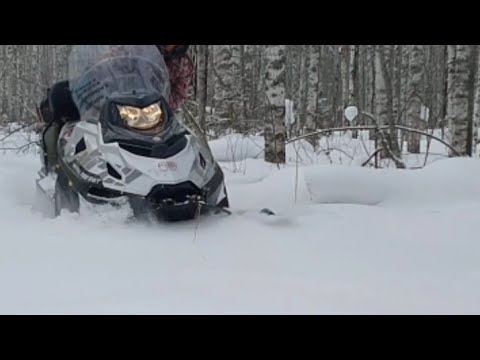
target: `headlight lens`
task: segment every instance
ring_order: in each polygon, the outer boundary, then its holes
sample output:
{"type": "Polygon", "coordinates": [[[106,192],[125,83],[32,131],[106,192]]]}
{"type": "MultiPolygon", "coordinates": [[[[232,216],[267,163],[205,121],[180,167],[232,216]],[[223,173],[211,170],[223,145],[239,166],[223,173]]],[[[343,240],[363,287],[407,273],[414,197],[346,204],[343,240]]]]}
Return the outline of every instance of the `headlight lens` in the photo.
{"type": "Polygon", "coordinates": [[[140,108],[128,106],[118,106],[120,117],[125,121],[126,125],[134,129],[141,130],[148,130],[152,129],[160,124],[163,120],[163,113],[159,103],[157,103],[142,109],[140,108]]]}

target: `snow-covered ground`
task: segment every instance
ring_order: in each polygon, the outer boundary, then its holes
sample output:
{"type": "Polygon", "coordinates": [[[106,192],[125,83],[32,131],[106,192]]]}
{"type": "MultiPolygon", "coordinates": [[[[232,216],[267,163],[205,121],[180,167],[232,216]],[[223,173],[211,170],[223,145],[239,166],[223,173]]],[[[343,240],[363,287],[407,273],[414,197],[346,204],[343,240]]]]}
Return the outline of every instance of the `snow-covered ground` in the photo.
{"type": "MultiPolygon", "coordinates": [[[[225,170],[233,209],[245,210],[230,217],[204,218],[197,222],[155,225],[125,224],[126,211],[102,209],[81,216],[65,214],[53,221],[32,210],[34,199],[34,181],[39,162],[34,154],[0,153],[0,314],[326,314],[385,314],[480,313],[480,238],[478,231],[480,220],[480,161],[469,159],[444,159],[445,149],[432,149],[440,154],[425,169],[402,171],[391,169],[379,170],[357,167],[365,158],[360,141],[342,138],[329,139],[339,145],[348,140],[348,146],[329,154],[315,154],[306,142],[288,148],[289,165],[280,169],[263,163],[260,140],[232,136],[211,143],[213,150],[225,170]],[[270,217],[255,214],[262,207],[271,207],[280,216],[270,217]],[[298,148],[301,161],[297,168],[294,163],[298,148]]],[[[423,163],[418,155],[408,161],[423,163]]]]}

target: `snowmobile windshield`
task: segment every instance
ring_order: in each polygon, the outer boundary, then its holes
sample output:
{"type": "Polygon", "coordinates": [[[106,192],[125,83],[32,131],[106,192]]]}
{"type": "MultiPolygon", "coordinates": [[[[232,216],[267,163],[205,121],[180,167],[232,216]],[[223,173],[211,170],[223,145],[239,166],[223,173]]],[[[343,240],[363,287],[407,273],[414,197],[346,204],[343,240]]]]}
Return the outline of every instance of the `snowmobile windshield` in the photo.
{"type": "Polygon", "coordinates": [[[97,119],[105,104],[109,100],[123,97],[156,95],[168,100],[170,91],[169,73],[162,55],[156,46],[152,45],[76,45],[72,48],[68,64],[68,74],[69,84],[73,99],[82,117],[88,114],[89,118],[97,119]]]}

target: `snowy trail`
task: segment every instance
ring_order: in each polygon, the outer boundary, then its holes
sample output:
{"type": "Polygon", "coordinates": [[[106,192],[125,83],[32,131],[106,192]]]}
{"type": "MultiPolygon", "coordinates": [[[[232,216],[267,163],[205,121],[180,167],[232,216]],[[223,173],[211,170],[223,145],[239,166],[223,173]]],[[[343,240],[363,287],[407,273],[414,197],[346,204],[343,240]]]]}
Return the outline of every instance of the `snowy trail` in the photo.
{"type": "Polygon", "coordinates": [[[203,219],[199,223],[173,224],[155,226],[123,224],[123,214],[116,211],[101,215],[90,214],[82,217],[66,214],[55,220],[46,219],[31,210],[34,191],[33,183],[38,162],[36,158],[28,156],[0,155],[0,313],[85,314],[179,314],[241,314],[456,313],[480,313],[480,238],[477,233],[480,220],[480,205],[475,201],[437,202],[398,206],[326,205],[303,202],[296,208],[291,208],[292,168],[275,173],[253,160],[246,176],[227,172],[232,202],[240,208],[251,209],[268,206],[278,209],[284,216],[273,218],[250,215],[203,219]]]}

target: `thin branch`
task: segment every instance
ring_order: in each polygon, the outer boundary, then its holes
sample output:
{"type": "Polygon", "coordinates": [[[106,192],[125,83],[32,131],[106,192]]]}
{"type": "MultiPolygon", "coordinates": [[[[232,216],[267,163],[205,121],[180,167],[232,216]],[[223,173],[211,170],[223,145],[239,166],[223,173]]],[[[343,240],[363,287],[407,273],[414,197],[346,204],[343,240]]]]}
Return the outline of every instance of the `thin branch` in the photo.
{"type": "Polygon", "coordinates": [[[34,141],[32,141],[28,143],[21,146],[15,147],[0,147],[0,151],[19,151],[24,150],[34,145],[38,145],[38,143],[34,141]]]}
{"type": "Polygon", "coordinates": [[[374,153],[363,163],[362,164],[361,166],[364,167],[379,153],[383,150],[385,150],[381,147],[377,149],[376,149],[374,153]]]}
{"type": "Polygon", "coordinates": [[[327,148],[325,149],[321,149],[321,150],[317,152],[317,154],[326,153],[330,154],[331,152],[336,151],[337,151],[344,154],[346,156],[351,160],[354,160],[354,158],[353,156],[349,154],[345,151],[341,149],[334,147],[327,146],[327,148]]]}
{"type": "MultiPolygon", "coordinates": [[[[303,139],[317,135],[318,135],[335,132],[341,132],[351,130],[372,130],[379,129],[379,127],[373,125],[369,126],[368,125],[364,126],[356,126],[340,127],[324,129],[309,133],[305,134],[289,139],[285,144],[289,144],[303,139]]],[[[388,127],[387,126],[383,126],[383,128],[387,129],[388,127]]]]}
{"type": "Polygon", "coordinates": [[[6,139],[16,133],[23,130],[31,125],[27,124],[25,125],[24,125],[17,129],[9,132],[7,135],[2,138],[0,138],[0,142],[4,141],[6,139]]]}
{"type": "MultiPolygon", "coordinates": [[[[307,138],[313,136],[321,134],[336,132],[340,132],[350,130],[377,130],[380,132],[389,129],[389,125],[385,125],[381,126],[357,126],[341,127],[325,129],[302,135],[291,139],[287,141],[287,144],[307,138]]],[[[457,157],[461,155],[449,144],[443,140],[427,132],[399,125],[394,125],[394,128],[405,131],[419,134],[435,140],[441,143],[452,151],[457,157]]]]}

